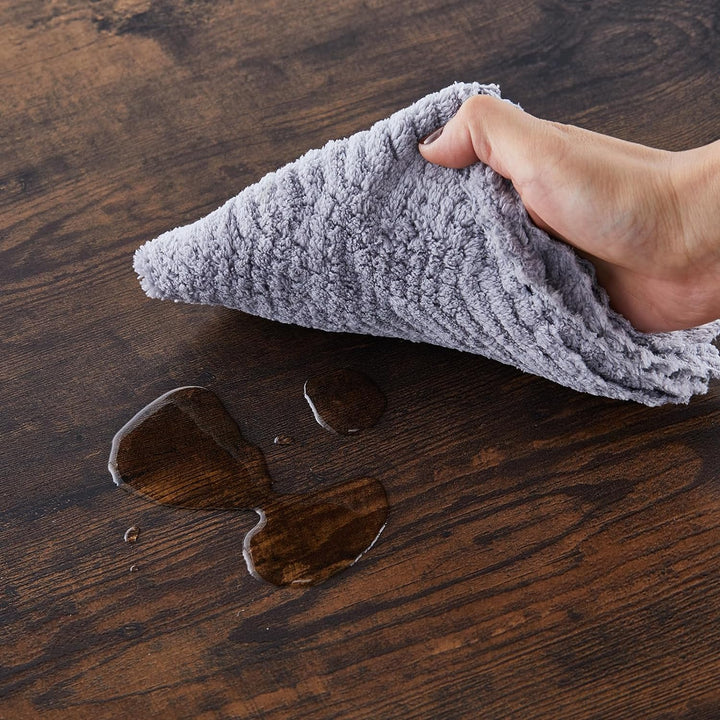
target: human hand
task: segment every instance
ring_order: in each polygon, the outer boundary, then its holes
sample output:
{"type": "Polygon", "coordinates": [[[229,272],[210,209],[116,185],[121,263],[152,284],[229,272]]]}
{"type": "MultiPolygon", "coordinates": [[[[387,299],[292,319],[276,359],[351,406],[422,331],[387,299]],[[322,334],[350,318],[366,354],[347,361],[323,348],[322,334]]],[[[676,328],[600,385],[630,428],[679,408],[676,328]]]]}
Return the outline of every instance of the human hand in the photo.
{"type": "Polygon", "coordinates": [[[612,306],[641,331],[656,332],[695,327],[720,317],[720,141],[692,150],[674,153],[639,145],[571,126],[535,118],[509,103],[490,96],[478,95],[466,101],[446,125],[420,142],[420,153],[430,162],[459,169],[481,160],[513,183],[533,221],[548,233],[570,244],[595,265],[598,280],[607,292],[612,306]]]}

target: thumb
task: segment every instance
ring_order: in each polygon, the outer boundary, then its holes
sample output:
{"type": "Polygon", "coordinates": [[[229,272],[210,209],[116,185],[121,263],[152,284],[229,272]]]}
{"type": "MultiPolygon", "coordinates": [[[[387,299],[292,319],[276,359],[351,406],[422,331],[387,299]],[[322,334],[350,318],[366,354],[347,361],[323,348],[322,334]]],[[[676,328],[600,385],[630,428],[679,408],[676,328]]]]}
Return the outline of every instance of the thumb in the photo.
{"type": "Polygon", "coordinates": [[[565,239],[561,231],[551,224],[552,218],[544,219],[538,211],[538,205],[542,202],[549,214],[554,215],[548,190],[557,184],[559,168],[558,159],[567,155],[567,139],[558,124],[536,118],[507,101],[487,95],[476,95],[465,101],[448,123],[419,142],[419,150],[423,157],[430,162],[450,168],[461,168],[481,161],[512,182],[521,197],[530,216],[536,225],[560,238],[565,239]]]}
{"type": "Polygon", "coordinates": [[[438,129],[419,142],[419,150],[423,157],[430,162],[447,167],[456,168],[465,167],[479,160],[513,182],[519,190],[536,176],[539,159],[547,149],[546,144],[553,141],[553,133],[549,132],[550,123],[532,116],[506,101],[488,95],[476,95],[465,101],[455,116],[443,127],[438,129]]]}

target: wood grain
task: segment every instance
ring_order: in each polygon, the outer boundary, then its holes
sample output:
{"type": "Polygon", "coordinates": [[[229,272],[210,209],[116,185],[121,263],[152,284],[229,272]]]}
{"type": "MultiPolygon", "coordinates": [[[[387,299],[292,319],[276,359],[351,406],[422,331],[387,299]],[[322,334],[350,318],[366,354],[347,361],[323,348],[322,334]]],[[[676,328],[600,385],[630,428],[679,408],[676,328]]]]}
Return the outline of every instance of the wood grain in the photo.
{"type": "Polygon", "coordinates": [[[146,300],[131,270],[132,252],[141,242],[168,228],[198,218],[267,172],[328,140],[351,133],[453,80],[493,81],[531,113],[673,150],[716,140],[720,115],[720,7],[715,0],[479,0],[341,0],[291,4],[273,0],[20,0],[0,5],[0,263],[2,341],[0,437],[0,718],[297,718],[630,718],[700,720],[720,717],[720,583],[719,388],[683,407],[653,409],[581,395],[484,359],[401,341],[315,332],[226,311],[146,300]],[[379,542],[355,567],[312,589],[276,588],[247,576],[241,554],[243,536],[255,523],[254,513],[184,511],[158,506],[115,489],[106,466],[113,434],[140,408],[170,388],[204,384],[218,394],[248,440],[262,450],[278,492],[298,492],[364,475],[381,479],[391,503],[388,525],[379,542]],[[302,396],[305,379],[342,367],[366,372],[387,395],[387,410],[377,426],[352,437],[332,436],[316,424],[302,396]],[[136,544],[122,542],[131,524],[141,528],[136,544]],[[272,443],[280,433],[294,437],[292,446],[272,443]]]}

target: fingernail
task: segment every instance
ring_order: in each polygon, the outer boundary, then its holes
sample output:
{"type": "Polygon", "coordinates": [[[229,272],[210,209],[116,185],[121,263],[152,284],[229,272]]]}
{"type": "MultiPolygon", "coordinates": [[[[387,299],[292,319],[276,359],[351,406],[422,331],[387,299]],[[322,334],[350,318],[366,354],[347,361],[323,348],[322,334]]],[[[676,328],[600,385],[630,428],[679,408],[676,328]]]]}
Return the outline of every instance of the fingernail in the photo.
{"type": "Polygon", "coordinates": [[[444,127],[440,127],[429,134],[420,140],[420,144],[424,145],[428,145],[437,140],[441,135],[443,131],[444,127]]]}

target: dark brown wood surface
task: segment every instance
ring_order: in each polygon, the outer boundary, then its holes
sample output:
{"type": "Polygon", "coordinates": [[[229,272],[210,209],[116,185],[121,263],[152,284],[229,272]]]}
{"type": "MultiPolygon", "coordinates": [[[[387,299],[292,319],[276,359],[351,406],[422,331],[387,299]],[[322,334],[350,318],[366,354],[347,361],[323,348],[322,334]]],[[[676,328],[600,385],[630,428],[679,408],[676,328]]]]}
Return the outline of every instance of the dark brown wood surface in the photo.
{"type": "Polygon", "coordinates": [[[716,140],[720,123],[720,7],[716,0],[413,0],[321,0],[312,3],[260,0],[19,0],[0,4],[0,392],[0,719],[21,718],[505,718],[698,720],[720,717],[720,386],[686,406],[654,409],[579,394],[485,359],[407,342],[317,332],[268,322],[228,310],[152,302],[140,290],[131,267],[132,252],[143,240],[209,212],[249,183],[328,139],[350,134],[454,80],[498,81],[505,94],[535,114],[675,150],[716,140]],[[376,476],[386,487],[391,515],[378,543],[357,565],[316,588],[276,588],[249,577],[242,558],[242,536],[256,523],[254,513],[185,511],[156,505],[114,487],[106,467],[113,435],[137,410],[167,390],[188,383],[207,386],[219,395],[249,441],[263,450],[277,490],[290,493],[359,476],[376,476]],[[377,426],[352,437],[333,436],[316,424],[301,393],[305,379],[344,366],[371,376],[387,395],[387,410],[377,426]],[[136,544],[122,541],[132,524],[141,530],[136,544]],[[292,436],[293,445],[273,444],[276,435],[292,436]]]}

